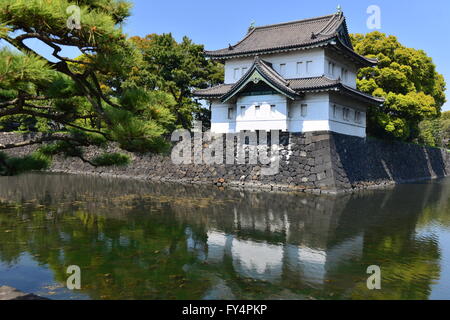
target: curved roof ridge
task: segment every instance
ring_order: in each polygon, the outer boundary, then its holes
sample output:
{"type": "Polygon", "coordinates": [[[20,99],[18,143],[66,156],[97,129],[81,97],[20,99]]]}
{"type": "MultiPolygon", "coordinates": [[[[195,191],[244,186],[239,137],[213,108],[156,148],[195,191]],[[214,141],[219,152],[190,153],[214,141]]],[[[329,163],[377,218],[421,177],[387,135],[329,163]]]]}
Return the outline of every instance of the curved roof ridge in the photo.
{"type": "Polygon", "coordinates": [[[343,83],[341,83],[341,86],[345,89],[349,91],[351,91],[360,95],[380,102],[384,102],[386,98],[374,96],[370,94],[364,92],[349,86],[343,83]]]}
{"type": "MultiPolygon", "coordinates": [[[[244,38],[239,41],[233,45],[231,45],[232,48],[235,49],[233,48],[239,45],[239,44],[243,42],[249,37],[250,37],[255,30],[257,28],[254,28],[252,29],[248,32],[247,33],[244,37],[244,38]]],[[[212,50],[215,51],[217,50],[212,50]]]]}
{"type": "Polygon", "coordinates": [[[265,68],[262,71],[270,73],[270,75],[275,76],[277,79],[278,80],[286,84],[289,82],[281,76],[279,73],[274,70],[271,63],[266,61],[262,59],[258,56],[255,57],[255,62],[259,63],[265,68]]]}
{"type": "Polygon", "coordinates": [[[266,25],[258,26],[252,29],[252,30],[259,29],[266,29],[279,27],[289,25],[295,24],[304,23],[314,22],[318,20],[323,20],[327,18],[331,18],[334,16],[336,16],[336,14],[331,14],[327,15],[311,18],[295,20],[281,23],[270,24],[266,25]]]}
{"type": "Polygon", "coordinates": [[[356,58],[357,63],[367,67],[375,64],[373,60],[364,58],[355,53],[352,47],[344,14],[342,13],[335,14],[313,18],[263,26],[253,28],[246,34],[244,38],[235,44],[228,47],[216,50],[206,50],[204,54],[213,59],[229,59],[238,57],[251,56],[288,51],[300,50],[332,45],[333,46],[337,43],[342,43],[346,45],[339,47],[346,51],[353,51],[352,56],[356,58]]]}
{"type": "Polygon", "coordinates": [[[329,34],[325,33],[325,30],[329,29],[330,30],[334,30],[331,28],[333,25],[334,29],[338,29],[337,28],[340,23],[342,23],[342,17],[343,17],[342,13],[337,13],[339,14],[334,14],[327,23],[317,34],[318,35],[330,35],[336,33],[334,32],[333,32],[329,34]],[[336,22],[337,20],[337,23],[333,24],[333,22],[336,22]],[[339,17],[340,18],[336,20],[337,17],[339,17]]]}
{"type": "MultiPolygon", "coordinates": [[[[257,30],[268,29],[274,28],[281,27],[288,25],[303,24],[315,22],[319,20],[325,20],[326,18],[330,18],[328,24],[327,22],[327,26],[332,22],[337,15],[338,14],[332,14],[328,15],[322,16],[319,17],[296,20],[293,21],[267,25],[259,26],[253,28],[239,41],[232,45],[230,45],[233,49],[237,46],[243,42],[249,37],[257,30]]],[[[320,31],[317,35],[321,35],[320,31]]],[[[329,35],[325,35],[323,36],[327,36],[329,35]]],[[[213,50],[211,51],[215,51],[217,50],[213,50]]]]}
{"type": "Polygon", "coordinates": [[[350,52],[356,56],[360,57],[362,59],[374,64],[376,64],[378,63],[378,59],[374,58],[370,58],[362,55],[353,50],[350,46],[349,48],[344,42],[343,44],[342,40],[338,37],[336,38],[340,45],[350,52]]]}

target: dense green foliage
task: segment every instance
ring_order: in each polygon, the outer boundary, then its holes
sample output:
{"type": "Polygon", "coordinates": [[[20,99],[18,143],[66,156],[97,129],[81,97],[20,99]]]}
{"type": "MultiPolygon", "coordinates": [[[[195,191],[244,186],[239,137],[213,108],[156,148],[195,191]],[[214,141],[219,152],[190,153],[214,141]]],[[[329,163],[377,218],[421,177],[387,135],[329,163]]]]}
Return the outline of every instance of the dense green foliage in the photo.
{"type": "MultiPolygon", "coordinates": [[[[45,139],[29,141],[29,145],[54,141],[52,154],[63,153],[68,156],[75,156],[94,165],[94,161],[83,158],[83,148],[92,145],[102,146],[108,142],[117,142],[122,149],[134,152],[162,152],[169,146],[165,136],[177,127],[190,127],[193,113],[202,114],[202,110],[192,98],[191,91],[196,87],[205,87],[217,79],[221,79],[222,71],[221,66],[205,59],[203,55],[203,46],[194,44],[187,37],[179,44],[169,35],[152,35],[142,39],[138,38],[128,39],[123,33],[120,26],[128,17],[131,5],[129,1],[115,0],[87,0],[79,1],[57,0],[0,0],[0,38],[10,46],[0,48],[0,130],[38,131],[44,133],[45,139]],[[72,4],[80,7],[80,25],[75,28],[69,28],[75,18],[67,10],[72,4]],[[51,59],[29,43],[31,39],[45,44],[53,50],[51,59]],[[68,47],[75,48],[80,53],[77,59],[64,57],[61,52],[68,47]]],[[[16,147],[12,144],[7,146],[0,145],[0,151],[16,147]]],[[[117,160],[123,161],[122,157],[110,158],[104,164],[117,160]]]]}
{"type": "Polygon", "coordinates": [[[177,116],[177,125],[185,128],[190,127],[194,116],[200,119],[205,111],[192,99],[192,88],[205,88],[209,86],[215,85],[223,82],[224,72],[223,65],[212,60],[209,60],[204,57],[204,47],[193,43],[189,38],[185,37],[178,44],[171,34],[152,34],[145,37],[146,38],[134,37],[131,39],[138,47],[142,51],[144,62],[142,75],[143,73],[149,76],[138,79],[138,84],[153,90],[159,88],[171,94],[175,102],[176,102],[171,111],[177,116]]]}
{"type": "Polygon", "coordinates": [[[376,31],[365,35],[359,34],[352,35],[352,40],[356,52],[362,55],[379,59],[379,65],[374,68],[363,68],[359,71],[357,83],[359,90],[386,99],[384,107],[379,109],[371,108],[369,112],[368,125],[368,135],[384,138],[394,138],[408,141],[412,141],[419,136],[419,123],[423,120],[438,116],[445,101],[445,82],[443,76],[437,72],[432,60],[424,51],[405,47],[399,42],[395,36],[388,36],[376,31]]]}
{"type": "Polygon", "coordinates": [[[97,166],[106,166],[117,165],[121,165],[121,166],[129,164],[130,160],[130,157],[126,155],[117,153],[108,153],[99,156],[93,159],[92,162],[97,166]]]}
{"type": "Polygon", "coordinates": [[[35,152],[29,155],[22,157],[11,157],[4,153],[0,151],[0,175],[14,175],[33,170],[43,170],[48,168],[50,164],[50,159],[46,156],[39,152],[35,152]]]}
{"type": "Polygon", "coordinates": [[[419,124],[420,132],[418,140],[421,143],[426,145],[445,148],[450,149],[450,111],[445,111],[447,112],[442,112],[440,117],[433,119],[424,120],[419,124]]]}

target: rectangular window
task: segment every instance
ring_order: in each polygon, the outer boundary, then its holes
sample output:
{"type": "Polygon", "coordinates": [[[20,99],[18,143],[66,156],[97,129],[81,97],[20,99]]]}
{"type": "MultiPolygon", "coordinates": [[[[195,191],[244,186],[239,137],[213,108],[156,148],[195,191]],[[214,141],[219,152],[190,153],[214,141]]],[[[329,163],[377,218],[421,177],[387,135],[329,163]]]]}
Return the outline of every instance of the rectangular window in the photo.
{"type": "Polygon", "coordinates": [[[333,106],[333,118],[335,118],[336,120],[337,116],[337,107],[335,103],[333,106]]]}
{"type": "Polygon", "coordinates": [[[357,123],[361,123],[361,115],[360,111],[355,111],[355,122],[357,123]]]}
{"type": "Polygon", "coordinates": [[[296,73],[297,75],[301,75],[302,74],[303,62],[297,62],[296,73]]]}
{"type": "Polygon", "coordinates": [[[270,107],[270,111],[272,116],[275,115],[276,111],[276,105],[271,105],[270,107]]]}
{"type": "Polygon", "coordinates": [[[234,118],[234,109],[233,107],[229,107],[228,110],[228,119],[231,120],[234,118]]]}
{"type": "Polygon", "coordinates": [[[260,106],[258,105],[256,106],[255,107],[255,116],[258,117],[260,116],[260,106]]]}
{"type": "Polygon", "coordinates": [[[346,80],[347,82],[347,79],[348,71],[344,68],[342,68],[341,71],[341,80],[345,82],[346,80]]]}
{"type": "Polygon", "coordinates": [[[240,68],[235,68],[234,71],[234,80],[238,80],[239,78],[239,74],[240,68]]]}
{"type": "Polygon", "coordinates": [[[310,74],[312,71],[312,65],[313,61],[306,61],[306,74],[310,74]]]}
{"type": "Polygon", "coordinates": [[[301,117],[306,117],[307,115],[307,104],[301,104],[301,117]]]}
{"type": "Polygon", "coordinates": [[[241,106],[240,109],[240,113],[242,117],[245,116],[245,112],[246,108],[245,106],[241,106]]]}
{"type": "Polygon", "coordinates": [[[286,72],[286,64],[280,64],[280,75],[283,75],[284,76],[286,72]]]}
{"type": "Polygon", "coordinates": [[[333,76],[334,78],[335,74],[335,63],[330,61],[328,65],[328,71],[329,75],[333,76]]]}
{"type": "Polygon", "coordinates": [[[346,122],[347,121],[349,120],[349,116],[350,110],[347,108],[343,108],[343,118],[346,122]]]}
{"type": "Polygon", "coordinates": [[[243,67],[241,72],[241,76],[242,76],[246,73],[248,68],[247,67],[243,67]]]}

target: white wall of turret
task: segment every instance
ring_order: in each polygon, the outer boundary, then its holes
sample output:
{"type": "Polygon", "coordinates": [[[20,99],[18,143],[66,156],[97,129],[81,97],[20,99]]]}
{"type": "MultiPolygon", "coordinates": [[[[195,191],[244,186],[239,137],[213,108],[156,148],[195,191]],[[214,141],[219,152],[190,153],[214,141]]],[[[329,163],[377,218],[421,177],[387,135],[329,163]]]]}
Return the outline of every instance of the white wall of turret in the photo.
{"type": "Polygon", "coordinates": [[[303,98],[296,100],[291,100],[282,95],[241,96],[233,102],[223,103],[217,100],[212,102],[212,112],[211,131],[218,133],[233,133],[248,130],[252,131],[259,130],[278,130],[296,132],[330,131],[355,136],[366,137],[366,106],[361,102],[332,93],[324,92],[306,94],[303,98]]]}
{"type": "MultiPolygon", "coordinates": [[[[352,63],[348,61],[343,57],[330,51],[320,48],[315,49],[285,53],[261,55],[261,58],[266,61],[272,63],[272,68],[286,79],[290,79],[326,76],[332,79],[341,79],[343,83],[353,88],[356,88],[357,67],[352,63]]],[[[249,69],[252,65],[254,60],[253,56],[248,58],[238,58],[225,61],[225,83],[228,84],[236,83],[249,69]]]]}
{"type": "Polygon", "coordinates": [[[332,79],[341,79],[342,83],[356,89],[356,82],[357,72],[358,68],[354,64],[350,63],[340,56],[327,51],[325,52],[324,67],[324,75],[332,79]]]}
{"type": "MultiPolygon", "coordinates": [[[[325,74],[325,53],[323,49],[318,48],[308,50],[275,54],[261,55],[260,57],[264,60],[271,63],[274,70],[276,71],[286,79],[304,78],[321,76],[325,74]]],[[[236,83],[252,65],[254,61],[253,56],[248,58],[239,58],[227,60],[225,62],[225,83],[228,84],[236,83]]]]}
{"type": "MultiPolygon", "coordinates": [[[[211,131],[219,133],[232,133],[247,130],[278,130],[296,132],[331,131],[344,134],[362,137],[366,137],[366,105],[349,97],[336,94],[332,92],[307,93],[303,98],[293,101],[280,94],[239,96],[231,102],[222,103],[218,100],[212,102],[212,126],[211,131]]],[[[326,76],[332,79],[339,79],[349,87],[356,88],[357,65],[335,52],[324,48],[311,49],[263,55],[259,57],[272,64],[273,69],[286,79],[304,78],[326,76]]],[[[254,62],[254,57],[229,59],[225,61],[225,84],[235,84],[250,69],[254,62]]]]}

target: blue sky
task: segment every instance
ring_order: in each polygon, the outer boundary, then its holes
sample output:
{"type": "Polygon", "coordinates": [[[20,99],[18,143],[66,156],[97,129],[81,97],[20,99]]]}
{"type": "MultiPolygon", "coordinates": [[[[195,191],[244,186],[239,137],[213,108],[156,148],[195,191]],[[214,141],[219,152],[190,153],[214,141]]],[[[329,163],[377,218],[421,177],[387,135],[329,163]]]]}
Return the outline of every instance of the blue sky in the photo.
{"type": "MultiPolygon", "coordinates": [[[[193,0],[189,1],[171,0],[135,0],[132,15],[123,26],[126,33],[130,36],[136,35],[143,36],[152,33],[172,33],[178,41],[185,35],[197,43],[204,44],[206,49],[210,50],[222,48],[239,41],[245,34],[252,21],[259,25],[277,23],[330,14],[335,12],[338,5],[342,7],[351,33],[366,33],[372,31],[367,28],[367,20],[369,16],[366,12],[369,5],[378,5],[381,10],[381,32],[396,35],[402,44],[413,48],[425,50],[433,59],[438,71],[443,74],[448,84],[447,99],[450,99],[450,0],[431,0],[427,1],[411,0],[314,0],[270,0],[193,0]]],[[[51,50],[35,42],[33,48],[39,47],[41,53],[50,56],[51,50]]],[[[79,55],[72,50],[63,50],[62,55],[73,56],[79,55]]],[[[450,110],[450,101],[443,108],[443,110],[450,110]]]]}
{"type": "MultiPolygon", "coordinates": [[[[338,5],[342,7],[351,33],[366,33],[372,31],[367,28],[366,22],[369,16],[366,12],[369,5],[378,5],[381,10],[381,32],[396,35],[402,44],[418,49],[424,49],[433,59],[438,71],[444,75],[450,89],[450,0],[431,0],[427,1],[411,0],[357,0],[318,0],[314,1],[306,0],[221,0],[164,1],[150,0],[134,0],[133,14],[124,26],[124,31],[130,35],[144,36],[150,33],[166,33],[170,32],[179,40],[185,35],[191,38],[194,42],[204,44],[207,50],[223,48],[238,41],[243,37],[252,21],[259,25],[283,22],[324,15],[334,13],[338,5]]],[[[450,110],[450,102],[447,102],[443,110],[450,110]]],[[[450,99],[450,90],[446,90],[449,101],[450,99]]]]}

